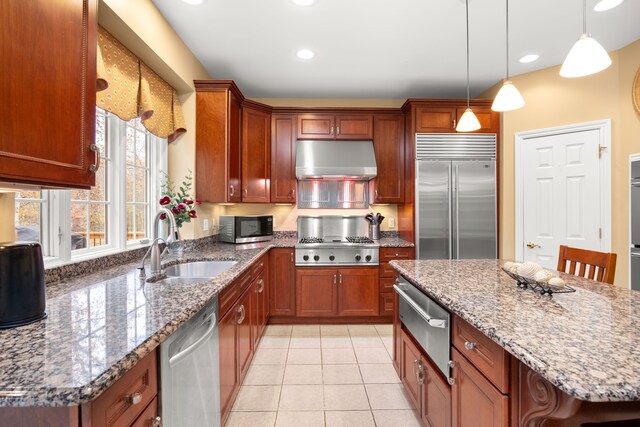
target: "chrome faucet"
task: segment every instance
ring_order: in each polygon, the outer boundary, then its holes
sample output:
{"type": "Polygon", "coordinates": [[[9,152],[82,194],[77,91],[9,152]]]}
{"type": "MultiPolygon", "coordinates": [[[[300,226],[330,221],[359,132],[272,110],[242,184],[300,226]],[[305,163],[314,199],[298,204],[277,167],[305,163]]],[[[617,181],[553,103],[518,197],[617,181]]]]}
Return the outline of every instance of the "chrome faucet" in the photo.
{"type": "Polygon", "coordinates": [[[144,264],[147,258],[150,258],[150,275],[156,275],[162,273],[161,262],[161,257],[163,253],[160,253],[159,242],[163,242],[167,245],[180,239],[174,215],[168,208],[160,208],[155,217],[153,223],[153,240],[141,263],[140,270],[140,277],[145,277],[145,271],[144,264]],[[166,241],[158,236],[158,227],[162,214],[166,215],[170,222],[169,229],[169,235],[166,241]]]}

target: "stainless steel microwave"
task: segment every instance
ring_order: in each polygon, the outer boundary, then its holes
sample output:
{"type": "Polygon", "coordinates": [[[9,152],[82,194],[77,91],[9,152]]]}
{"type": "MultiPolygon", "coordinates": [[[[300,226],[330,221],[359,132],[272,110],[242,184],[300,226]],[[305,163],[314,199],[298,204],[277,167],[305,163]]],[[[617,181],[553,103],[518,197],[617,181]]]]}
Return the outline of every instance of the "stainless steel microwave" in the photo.
{"type": "Polygon", "coordinates": [[[266,241],[273,239],[273,216],[268,215],[262,216],[219,216],[220,234],[220,240],[224,242],[235,243],[248,243],[266,241]]]}

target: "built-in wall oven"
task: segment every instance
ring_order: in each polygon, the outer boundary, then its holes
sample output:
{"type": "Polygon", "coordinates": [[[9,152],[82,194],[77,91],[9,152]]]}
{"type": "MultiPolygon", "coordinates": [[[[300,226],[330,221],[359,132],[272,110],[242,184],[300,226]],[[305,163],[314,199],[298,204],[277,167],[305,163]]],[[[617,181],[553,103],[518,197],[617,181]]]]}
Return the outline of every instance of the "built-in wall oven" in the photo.
{"type": "Polygon", "coordinates": [[[432,360],[436,366],[448,380],[452,383],[450,362],[451,358],[450,347],[450,332],[451,326],[450,313],[402,277],[398,277],[394,289],[399,296],[399,316],[402,323],[432,360]]]}
{"type": "Polygon", "coordinates": [[[630,279],[631,289],[640,290],[640,160],[631,161],[630,173],[631,171],[630,194],[630,224],[631,242],[630,255],[631,277],[630,279]]]}

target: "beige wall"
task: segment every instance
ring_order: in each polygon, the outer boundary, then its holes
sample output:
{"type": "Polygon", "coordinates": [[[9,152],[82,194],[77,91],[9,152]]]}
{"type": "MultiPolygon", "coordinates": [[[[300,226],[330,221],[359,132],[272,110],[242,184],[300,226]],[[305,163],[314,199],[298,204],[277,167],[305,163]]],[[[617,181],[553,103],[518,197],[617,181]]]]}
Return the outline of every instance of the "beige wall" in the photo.
{"type": "MultiPolygon", "coordinates": [[[[169,175],[172,180],[180,182],[190,169],[195,174],[195,89],[192,80],[212,78],[207,71],[170,26],[150,0],[99,0],[99,22],[103,26],[177,90],[179,95],[186,121],[187,133],[169,145],[169,175]]],[[[202,231],[202,220],[213,215],[213,207],[201,207],[199,218],[184,226],[182,232],[183,237],[190,238],[207,234],[202,231]]]]}
{"type": "MultiPolygon", "coordinates": [[[[610,54],[614,64],[606,70],[591,76],[573,79],[559,77],[559,66],[549,68],[513,77],[512,80],[525,98],[526,106],[519,110],[503,113],[502,125],[501,170],[501,223],[500,234],[501,257],[511,259],[515,257],[515,173],[514,135],[518,132],[610,118],[612,125],[611,169],[612,211],[612,250],[618,254],[618,262],[616,270],[616,285],[628,287],[628,212],[629,208],[628,193],[629,184],[628,167],[628,155],[640,152],[640,115],[634,109],[631,94],[633,79],[640,66],[640,40],[610,54]]],[[[500,83],[485,92],[481,97],[492,98],[499,88],[500,83]]]]}
{"type": "Polygon", "coordinates": [[[0,189],[0,242],[10,242],[15,240],[15,220],[14,216],[15,208],[15,198],[13,192],[5,192],[0,189]]]}

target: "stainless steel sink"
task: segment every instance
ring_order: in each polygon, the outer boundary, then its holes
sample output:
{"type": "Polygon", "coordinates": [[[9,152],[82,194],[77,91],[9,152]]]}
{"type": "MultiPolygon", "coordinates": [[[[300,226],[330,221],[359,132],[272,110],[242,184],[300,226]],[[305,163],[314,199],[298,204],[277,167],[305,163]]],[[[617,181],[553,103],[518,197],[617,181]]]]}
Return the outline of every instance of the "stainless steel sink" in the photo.
{"type": "Polygon", "coordinates": [[[192,278],[207,279],[212,278],[224,272],[235,265],[238,261],[201,261],[197,262],[193,262],[178,264],[165,268],[165,273],[168,278],[192,278]]]}
{"type": "Polygon", "coordinates": [[[183,277],[167,277],[156,282],[156,284],[169,285],[194,284],[198,283],[202,283],[210,279],[207,278],[183,277]]]}

